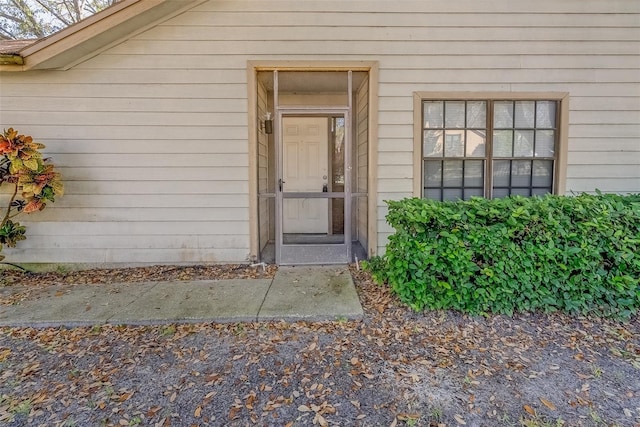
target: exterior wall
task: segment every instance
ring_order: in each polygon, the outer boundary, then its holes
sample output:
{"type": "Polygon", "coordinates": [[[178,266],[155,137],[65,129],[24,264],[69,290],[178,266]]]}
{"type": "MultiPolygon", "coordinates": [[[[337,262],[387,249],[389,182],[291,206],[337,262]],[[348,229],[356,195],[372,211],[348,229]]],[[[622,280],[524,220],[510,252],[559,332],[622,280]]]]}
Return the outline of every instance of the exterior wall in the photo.
{"type": "MultiPolygon", "coordinates": [[[[369,119],[369,82],[366,78],[357,91],[355,96],[356,100],[355,104],[355,131],[354,146],[355,152],[353,158],[355,173],[355,192],[367,193],[368,173],[369,119]]],[[[368,203],[365,197],[356,198],[355,205],[355,221],[354,221],[357,239],[366,251],[368,244],[368,203]]]]}
{"type": "MultiPolygon", "coordinates": [[[[263,194],[268,192],[270,175],[269,170],[269,137],[262,128],[258,132],[258,148],[257,152],[258,158],[257,164],[258,194],[263,194]]],[[[259,238],[259,250],[262,251],[269,241],[270,220],[269,205],[269,199],[263,197],[258,200],[259,238]]],[[[258,83],[257,98],[257,114],[259,121],[263,121],[268,110],[267,105],[268,93],[262,84],[258,83]]]]}
{"type": "Polygon", "coordinates": [[[308,2],[294,1],[208,1],[124,42],[69,70],[0,74],[0,127],[12,126],[41,140],[64,174],[68,194],[29,222],[29,238],[10,257],[19,262],[159,262],[244,261],[249,253],[247,89],[247,60],[348,60],[379,61],[378,163],[368,167],[377,174],[378,250],[382,251],[391,230],[384,220],[386,210],[383,201],[413,195],[413,93],[417,91],[561,91],[570,93],[567,191],[638,192],[640,182],[640,3],[626,0],[570,0],[426,1],[308,2]]]}

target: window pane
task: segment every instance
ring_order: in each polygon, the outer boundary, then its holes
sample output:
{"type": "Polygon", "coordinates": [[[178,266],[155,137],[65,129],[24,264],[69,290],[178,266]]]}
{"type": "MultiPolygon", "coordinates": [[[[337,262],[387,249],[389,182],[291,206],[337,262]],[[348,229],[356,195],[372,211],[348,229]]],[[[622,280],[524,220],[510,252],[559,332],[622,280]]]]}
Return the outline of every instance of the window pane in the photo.
{"type": "Polygon", "coordinates": [[[533,157],[534,135],[534,131],[525,131],[519,130],[515,131],[514,146],[514,157],[533,157]]]}
{"type": "Polygon", "coordinates": [[[533,160],[533,174],[532,185],[535,187],[545,187],[550,190],[552,188],[553,166],[553,161],[537,160],[533,160]]]}
{"type": "Polygon", "coordinates": [[[498,101],[494,103],[494,127],[499,128],[513,128],[513,101],[498,101]]]}
{"type": "Polygon", "coordinates": [[[469,101],[467,104],[467,128],[477,128],[486,129],[486,101],[469,101]]]}
{"type": "Polygon", "coordinates": [[[515,106],[515,128],[534,128],[535,102],[533,101],[516,101],[515,106]]]}
{"type": "Polygon", "coordinates": [[[464,200],[468,200],[472,197],[483,197],[484,193],[483,189],[469,189],[465,188],[464,191],[464,200]]]}
{"type": "Polygon", "coordinates": [[[493,198],[501,198],[509,196],[509,189],[505,188],[500,188],[502,189],[494,189],[493,194],[493,198]]]}
{"type": "Polygon", "coordinates": [[[443,192],[443,200],[448,201],[454,201],[462,199],[462,189],[444,189],[443,192]]]}
{"type": "Polygon", "coordinates": [[[467,130],[466,137],[466,155],[470,157],[485,157],[486,137],[486,130],[467,130]]]}
{"type": "Polygon", "coordinates": [[[424,117],[424,128],[443,128],[443,101],[423,101],[424,117]]]}
{"type": "Polygon", "coordinates": [[[555,128],[556,126],[555,122],[556,112],[556,101],[538,101],[536,108],[536,127],[541,128],[555,128]]]}
{"type": "Polygon", "coordinates": [[[558,125],[556,118],[560,102],[545,100],[503,100],[455,100],[423,101],[423,153],[424,161],[423,192],[425,197],[440,200],[468,199],[474,196],[485,196],[487,179],[491,179],[493,197],[504,197],[510,195],[541,195],[553,192],[558,125]],[[492,177],[485,177],[485,171],[490,164],[492,177]],[[492,123],[486,123],[490,116],[492,123]]]}
{"type": "Polygon", "coordinates": [[[423,154],[424,157],[442,157],[443,149],[443,130],[425,130],[423,136],[424,139],[423,154]]]}
{"type": "Polygon", "coordinates": [[[536,132],[535,157],[554,157],[555,131],[551,130],[542,130],[536,132]]]}
{"type": "Polygon", "coordinates": [[[508,187],[510,182],[509,179],[511,166],[509,160],[497,160],[493,162],[493,187],[508,187]]]}
{"type": "Polygon", "coordinates": [[[532,191],[532,196],[543,196],[549,194],[551,194],[551,189],[535,188],[533,188],[532,191]]]}
{"type": "Polygon", "coordinates": [[[522,196],[527,197],[531,196],[531,189],[529,188],[513,188],[511,191],[511,195],[518,195],[522,196]]]}
{"type": "Polygon", "coordinates": [[[426,187],[440,187],[442,183],[442,179],[441,175],[442,171],[442,161],[424,161],[425,174],[424,185],[426,187]]]}
{"type": "Polygon", "coordinates": [[[464,187],[483,187],[484,179],[484,174],[483,161],[465,161],[464,174],[464,187]]]}
{"type": "Polygon", "coordinates": [[[507,130],[502,130],[498,131],[493,131],[493,153],[494,157],[512,157],[512,147],[513,131],[507,130]]]}
{"type": "Polygon", "coordinates": [[[527,160],[514,160],[512,162],[511,179],[512,187],[529,187],[531,180],[531,161],[527,160]]]}
{"type": "Polygon", "coordinates": [[[424,193],[424,197],[428,199],[437,200],[439,201],[442,200],[442,190],[438,189],[425,189],[424,193]]]}
{"type": "Polygon", "coordinates": [[[444,157],[464,157],[464,130],[445,130],[445,144],[444,157]]]}
{"type": "Polygon", "coordinates": [[[465,101],[446,101],[445,104],[445,128],[464,128],[465,122],[465,101]]]}
{"type": "Polygon", "coordinates": [[[444,168],[443,187],[462,187],[462,169],[463,161],[453,160],[451,161],[444,161],[444,168]]]}

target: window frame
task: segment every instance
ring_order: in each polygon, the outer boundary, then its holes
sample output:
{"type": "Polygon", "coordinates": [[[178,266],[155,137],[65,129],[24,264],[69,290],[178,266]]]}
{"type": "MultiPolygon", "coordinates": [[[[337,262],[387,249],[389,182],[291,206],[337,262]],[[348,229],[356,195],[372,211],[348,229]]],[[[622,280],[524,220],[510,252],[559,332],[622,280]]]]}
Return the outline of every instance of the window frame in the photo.
{"type": "MultiPolygon", "coordinates": [[[[488,105],[497,101],[555,101],[559,104],[556,113],[557,143],[554,168],[554,175],[552,184],[553,194],[564,194],[566,190],[566,179],[569,118],[569,92],[414,92],[413,98],[414,110],[414,150],[413,154],[414,166],[413,193],[414,197],[423,198],[424,184],[423,127],[423,101],[487,101],[487,124],[492,123],[492,109],[488,105]]],[[[486,189],[488,175],[492,170],[492,164],[494,160],[491,143],[491,147],[487,146],[484,181],[486,189]]],[[[492,198],[492,188],[489,188],[488,195],[492,198]]],[[[491,126],[487,130],[487,139],[489,136],[491,126]]],[[[461,157],[460,161],[473,158],[461,157]]]]}

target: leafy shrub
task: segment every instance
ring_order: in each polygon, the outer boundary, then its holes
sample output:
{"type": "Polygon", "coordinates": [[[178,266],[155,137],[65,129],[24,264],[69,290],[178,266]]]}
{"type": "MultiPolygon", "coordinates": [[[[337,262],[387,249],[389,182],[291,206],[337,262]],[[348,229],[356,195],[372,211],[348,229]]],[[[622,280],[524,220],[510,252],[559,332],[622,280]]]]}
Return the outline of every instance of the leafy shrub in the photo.
{"type": "Polygon", "coordinates": [[[377,281],[387,282],[403,301],[415,309],[453,309],[475,314],[539,310],[627,317],[635,313],[640,305],[640,195],[583,195],[574,197],[556,196],[528,198],[518,197],[490,200],[478,198],[456,202],[437,202],[419,199],[388,201],[389,209],[387,219],[397,232],[390,237],[384,257],[369,264],[377,281]]]}
{"type": "MultiPolygon", "coordinates": [[[[43,210],[48,202],[54,202],[56,196],[62,196],[64,188],[59,175],[54,169],[54,165],[50,163],[50,159],[44,158],[39,150],[46,147],[44,145],[36,142],[29,136],[22,135],[11,128],[0,134],[0,186],[9,188],[9,197],[0,226],[0,252],[4,246],[15,247],[18,241],[25,240],[26,228],[12,219],[22,213],[30,213],[43,210]]],[[[0,254],[0,262],[6,257],[0,254]]]]}

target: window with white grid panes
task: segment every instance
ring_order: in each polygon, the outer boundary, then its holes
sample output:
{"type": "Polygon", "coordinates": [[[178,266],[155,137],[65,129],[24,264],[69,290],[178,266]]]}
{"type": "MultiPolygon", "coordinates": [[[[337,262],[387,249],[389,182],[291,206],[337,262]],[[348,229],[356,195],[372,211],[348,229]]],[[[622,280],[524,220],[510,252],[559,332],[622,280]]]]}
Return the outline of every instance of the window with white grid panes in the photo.
{"type": "Polygon", "coordinates": [[[503,197],[516,194],[525,196],[542,195],[553,192],[558,133],[558,101],[552,100],[422,100],[423,129],[422,137],[423,171],[423,197],[438,200],[449,200],[468,199],[474,196],[489,197],[503,197]]]}

